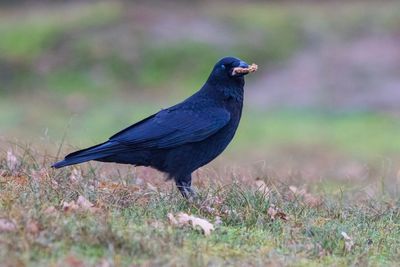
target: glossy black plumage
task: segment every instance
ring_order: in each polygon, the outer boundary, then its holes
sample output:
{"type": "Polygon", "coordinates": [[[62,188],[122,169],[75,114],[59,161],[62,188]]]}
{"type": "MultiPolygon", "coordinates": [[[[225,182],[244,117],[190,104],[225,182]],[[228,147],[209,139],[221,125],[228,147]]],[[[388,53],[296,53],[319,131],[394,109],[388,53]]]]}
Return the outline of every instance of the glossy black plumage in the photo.
{"type": "Polygon", "coordinates": [[[227,56],[216,63],[207,81],[199,91],[179,104],[163,110],[125,129],[114,135],[107,141],[101,144],[69,154],[63,160],[53,164],[53,167],[58,168],[91,160],[131,164],[139,166],[150,166],[168,174],[170,178],[174,179],[179,189],[186,198],[193,194],[191,187],[191,173],[198,168],[208,163],[220,154],[227,146],[234,136],[241,117],[243,101],[244,74],[234,74],[233,68],[238,67],[248,68],[247,64],[239,59],[227,56]]]}

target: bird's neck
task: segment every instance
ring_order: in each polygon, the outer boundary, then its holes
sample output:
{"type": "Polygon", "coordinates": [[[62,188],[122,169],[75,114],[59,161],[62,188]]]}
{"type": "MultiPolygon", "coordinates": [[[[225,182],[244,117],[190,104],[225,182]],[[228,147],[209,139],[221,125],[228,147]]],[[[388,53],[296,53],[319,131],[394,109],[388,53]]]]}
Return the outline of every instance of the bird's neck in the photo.
{"type": "Polygon", "coordinates": [[[231,98],[237,101],[243,102],[244,86],[244,78],[241,77],[240,79],[230,80],[228,83],[227,81],[209,80],[206,83],[203,87],[201,91],[209,96],[218,98],[227,99],[231,98]]]}

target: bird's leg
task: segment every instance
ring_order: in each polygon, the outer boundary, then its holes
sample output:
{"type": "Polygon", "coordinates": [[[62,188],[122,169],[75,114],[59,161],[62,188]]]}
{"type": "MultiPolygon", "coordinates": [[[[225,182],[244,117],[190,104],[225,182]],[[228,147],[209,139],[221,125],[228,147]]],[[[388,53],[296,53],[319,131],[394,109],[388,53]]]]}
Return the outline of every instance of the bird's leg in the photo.
{"type": "Polygon", "coordinates": [[[196,194],[191,187],[191,174],[188,175],[182,178],[177,178],[175,179],[176,185],[181,193],[184,198],[191,200],[196,197],[196,194]]]}

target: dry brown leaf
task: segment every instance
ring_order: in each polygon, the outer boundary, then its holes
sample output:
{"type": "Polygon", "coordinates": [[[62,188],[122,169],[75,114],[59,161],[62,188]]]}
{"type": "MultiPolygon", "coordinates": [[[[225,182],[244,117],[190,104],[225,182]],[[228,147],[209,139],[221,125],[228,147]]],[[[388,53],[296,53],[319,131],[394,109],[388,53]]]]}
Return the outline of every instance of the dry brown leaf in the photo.
{"type": "Polygon", "coordinates": [[[153,185],[149,183],[147,183],[147,187],[150,191],[157,192],[158,192],[158,188],[153,185]]]}
{"type": "Polygon", "coordinates": [[[47,170],[43,168],[37,171],[32,171],[32,175],[31,175],[33,180],[36,182],[41,182],[45,181],[48,175],[47,170]]]}
{"type": "Polygon", "coordinates": [[[268,211],[267,212],[271,219],[274,220],[276,215],[278,211],[273,207],[269,207],[268,211]]]}
{"type": "Polygon", "coordinates": [[[53,179],[51,181],[51,185],[53,189],[58,189],[59,187],[59,185],[57,181],[53,179]]]}
{"type": "Polygon", "coordinates": [[[292,200],[298,199],[302,201],[303,201],[303,203],[311,207],[317,207],[321,205],[323,203],[322,202],[321,198],[313,195],[309,193],[304,189],[299,189],[295,186],[289,186],[289,191],[290,189],[291,194],[289,194],[289,199],[292,200]]]}
{"type": "Polygon", "coordinates": [[[289,190],[296,196],[304,196],[302,195],[306,194],[306,190],[304,189],[299,190],[301,189],[299,189],[295,186],[289,186],[289,190]]]}
{"type": "Polygon", "coordinates": [[[65,261],[63,265],[69,266],[72,267],[84,267],[85,265],[83,261],[79,259],[74,256],[71,255],[69,256],[65,259],[65,261]]]}
{"type": "Polygon", "coordinates": [[[17,158],[11,150],[8,150],[7,153],[6,163],[8,168],[12,171],[16,170],[19,164],[17,158]]]}
{"type": "Polygon", "coordinates": [[[49,206],[51,207],[48,207],[42,212],[48,215],[56,215],[57,213],[57,209],[53,206],[49,206]]]}
{"type": "Polygon", "coordinates": [[[276,214],[276,218],[277,217],[284,221],[288,221],[288,217],[287,214],[281,211],[277,211],[279,212],[276,214]]]}
{"type": "Polygon", "coordinates": [[[191,223],[194,228],[197,226],[199,226],[203,231],[205,235],[210,235],[211,231],[215,229],[214,228],[213,225],[206,220],[184,213],[179,213],[178,216],[178,223],[182,223],[191,222],[191,223]]]}
{"type": "Polygon", "coordinates": [[[345,241],[345,250],[348,252],[350,252],[352,249],[354,245],[354,243],[352,239],[346,232],[342,231],[341,234],[343,237],[345,241]]]}
{"type": "Polygon", "coordinates": [[[69,202],[64,201],[62,204],[62,207],[63,211],[68,212],[72,211],[91,212],[97,212],[101,209],[98,208],[92,203],[84,197],[80,195],[75,203],[73,200],[69,202]]]}
{"type": "Polygon", "coordinates": [[[13,232],[17,230],[16,224],[12,221],[8,219],[0,219],[0,232],[13,232]]]}
{"type": "Polygon", "coordinates": [[[269,207],[269,208],[267,212],[271,219],[271,220],[275,220],[277,218],[282,219],[280,220],[286,221],[288,220],[288,216],[278,208],[276,208],[273,206],[269,207]]]}
{"type": "Polygon", "coordinates": [[[207,221],[208,220],[203,219],[184,213],[178,213],[175,218],[174,214],[168,213],[168,218],[172,225],[180,226],[191,225],[193,228],[200,227],[203,232],[206,236],[210,235],[212,230],[214,230],[214,225],[207,221]]]}
{"type": "Polygon", "coordinates": [[[28,179],[26,176],[18,175],[16,176],[11,176],[7,177],[8,182],[17,184],[18,185],[23,186],[27,185],[29,180],[28,179]]]}
{"type": "Polygon", "coordinates": [[[123,186],[121,184],[112,182],[102,181],[99,184],[99,189],[112,191],[121,189],[123,186]]]}
{"type": "Polygon", "coordinates": [[[29,220],[26,225],[26,230],[31,234],[35,235],[39,233],[40,232],[40,228],[39,223],[35,220],[29,220]]]}
{"type": "Polygon", "coordinates": [[[317,207],[321,205],[322,203],[322,201],[320,197],[316,197],[311,194],[307,193],[306,193],[304,197],[304,203],[309,206],[312,207],[317,207]]]}
{"type": "Polygon", "coordinates": [[[79,207],[75,202],[75,201],[71,200],[73,201],[68,202],[64,201],[62,204],[62,208],[64,212],[66,212],[75,211],[79,209],[79,207]]]}
{"type": "Polygon", "coordinates": [[[89,210],[93,208],[94,206],[94,204],[93,204],[88,200],[84,197],[80,195],[77,200],[76,203],[78,206],[84,210],[89,210]]]}
{"type": "Polygon", "coordinates": [[[172,213],[168,213],[167,216],[167,217],[172,225],[178,225],[178,222],[172,213]]]}
{"type": "Polygon", "coordinates": [[[256,183],[257,191],[258,191],[263,194],[266,195],[268,195],[270,192],[270,190],[263,180],[256,180],[255,185],[256,183]]]}
{"type": "Polygon", "coordinates": [[[73,169],[69,177],[70,181],[73,183],[77,183],[82,180],[82,176],[81,171],[76,168],[73,168],[73,169]]]}
{"type": "Polygon", "coordinates": [[[189,223],[191,219],[191,216],[185,213],[181,213],[183,212],[179,213],[178,213],[176,217],[177,217],[177,221],[179,225],[185,225],[189,223]]]}

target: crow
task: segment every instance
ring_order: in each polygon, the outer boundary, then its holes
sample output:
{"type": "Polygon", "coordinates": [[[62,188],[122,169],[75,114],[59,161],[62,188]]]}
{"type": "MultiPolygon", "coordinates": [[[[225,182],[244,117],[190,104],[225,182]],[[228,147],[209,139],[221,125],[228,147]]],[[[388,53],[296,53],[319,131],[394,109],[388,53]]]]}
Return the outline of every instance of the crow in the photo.
{"type": "Polygon", "coordinates": [[[59,168],[93,160],[103,162],[111,162],[141,166],[149,166],[167,174],[169,179],[174,179],[176,186],[185,198],[193,198],[195,194],[191,187],[192,172],[211,161],[223,152],[234,136],[242,114],[244,87],[244,75],[257,70],[257,65],[253,64],[249,66],[246,62],[234,57],[225,57],[217,62],[207,80],[200,90],[182,102],[150,116],[115,134],[106,142],[68,154],[64,159],[53,164],[52,168],[59,168]]]}

